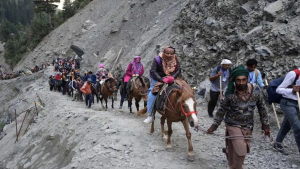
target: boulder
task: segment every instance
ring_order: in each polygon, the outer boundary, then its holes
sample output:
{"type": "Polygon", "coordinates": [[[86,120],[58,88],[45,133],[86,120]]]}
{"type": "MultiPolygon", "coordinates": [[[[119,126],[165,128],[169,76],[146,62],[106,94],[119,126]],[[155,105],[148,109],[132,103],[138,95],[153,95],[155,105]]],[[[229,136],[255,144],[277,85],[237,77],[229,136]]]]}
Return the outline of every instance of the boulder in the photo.
{"type": "Polygon", "coordinates": [[[277,0],[279,1],[276,1],[272,3],[270,3],[266,8],[265,6],[264,11],[267,17],[267,20],[271,21],[275,21],[273,20],[275,19],[277,14],[284,8],[284,5],[282,0],[277,0]]]}
{"type": "Polygon", "coordinates": [[[85,22],[82,26],[83,29],[82,30],[83,33],[95,27],[96,25],[93,21],[89,20],[85,21],[85,22]]]}

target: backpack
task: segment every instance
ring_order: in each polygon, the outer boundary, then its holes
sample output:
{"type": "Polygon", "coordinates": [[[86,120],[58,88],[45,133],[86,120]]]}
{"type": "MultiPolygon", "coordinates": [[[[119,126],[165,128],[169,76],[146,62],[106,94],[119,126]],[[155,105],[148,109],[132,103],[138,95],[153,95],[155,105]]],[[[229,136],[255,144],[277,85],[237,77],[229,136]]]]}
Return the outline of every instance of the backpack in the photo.
{"type": "MultiPolygon", "coordinates": [[[[268,102],[271,106],[272,103],[280,103],[280,100],[282,97],[283,96],[277,93],[276,92],[277,87],[282,83],[285,77],[286,76],[282,76],[282,77],[275,79],[270,83],[267,89],[268,98],[268,102]]],[[[300,73],[299,69],[296,69],[292,70],[296,73],[296,77],[293,83],[294,85],[299,77],[300,73]]]]}

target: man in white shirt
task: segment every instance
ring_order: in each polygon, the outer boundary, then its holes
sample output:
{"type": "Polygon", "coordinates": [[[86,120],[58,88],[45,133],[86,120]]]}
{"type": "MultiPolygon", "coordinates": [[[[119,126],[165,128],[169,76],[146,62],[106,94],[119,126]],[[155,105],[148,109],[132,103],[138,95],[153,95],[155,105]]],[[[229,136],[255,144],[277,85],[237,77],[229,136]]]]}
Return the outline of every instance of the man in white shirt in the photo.
{"type": "Polygon", "coordinates": [[[276,142],[275,144],[274,142],[274,149],[280,152],[285,155],[287,155],[283,148],[282,143],[284,139],[288,132],[292,129],[295,137],[296,142],[298,147],[298,151],[300,152],[300,121],[298,116],[299,114],[299,108],[297,100],[296,92],[300,92],[300,82],[299,75],[300,73],[299,68],[294,70],[287,73],[283,81],[278,87],[276,90],[277,93],[282,95],[283,97],[280,101],[280,106],[283,111],[284,111],[285,115],[284,119],[281,125],[281,127],[277,135],[276,142]]]}

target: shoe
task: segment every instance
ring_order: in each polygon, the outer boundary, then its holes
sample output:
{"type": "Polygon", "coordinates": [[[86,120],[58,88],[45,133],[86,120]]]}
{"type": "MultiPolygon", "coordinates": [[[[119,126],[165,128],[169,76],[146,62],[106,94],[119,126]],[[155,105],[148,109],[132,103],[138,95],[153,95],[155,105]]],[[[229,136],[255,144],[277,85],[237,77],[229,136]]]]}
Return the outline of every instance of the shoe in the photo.
{"type": "Polygon", "coordinates": [[[119,106],[119,109],[122,109],[122,106],[119,106]]]}
{"type": "Polygon", "coordinates": [[[273,146],[273,148],[274,150],[279,152],[283,154],[284,155],[288,155],[288,153],[284,151],[284,149],[282,145],[280,144],[282,143],[276,144],[278,143],[274,143],[273,146]]]}
{"type": "Polygon", "coordinates": [[[152,123],[153,121],[153,120],[152,116],[149,116],[142,122],[147,123],[152,123]]]}
{"type": "Polygon", "coordinates": [[[213,118],[213,114],[212,113],[208,113],[209,117],[213,118]]]}

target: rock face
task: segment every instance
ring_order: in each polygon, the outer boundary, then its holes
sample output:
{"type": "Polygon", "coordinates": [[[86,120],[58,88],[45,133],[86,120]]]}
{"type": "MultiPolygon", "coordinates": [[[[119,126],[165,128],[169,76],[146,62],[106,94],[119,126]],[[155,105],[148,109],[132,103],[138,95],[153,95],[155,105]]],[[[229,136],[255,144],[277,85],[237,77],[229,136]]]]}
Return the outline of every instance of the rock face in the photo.
{"type": "Polygon", "coordinates": [[[270,80],[285,73],[294,66],[299,66],[300,32],[298,26],[300,21],[298,16],[300,12],[300,2],[293,0],[266,1],[262,0],[249,1],[232,0],[223,2],[215,0],[170,0],[148,1],[144,0],[122,1],[112,0],[110,1],[93,1],[82,11],[55,30],[38,45],[35,50],[28,55],[20,68],[25,64],[33,64],[42,62],[46,59],[50,60],[56,57],[72,57],[76,55],[70,49],[70,45],[79,43],[85,53],[82,65],[85,69],[95,71],[100,62],[104,63],[107,68],[111,69],[114,64],[119,50],[123,47],[122,53],[113,73],[119,75],[123,75],[129,62],[137,55],[141,56],[147,75],[153,58],[164,46],[171,45],[177,48],[177,52],[180,59],[184,74],[187,80],[195,86],[208,77],[212,69],[220,63],[222,58],[228,58],[232,60],[235,66],[242,64],[249,58],[256,58],[259,63],[258,67],[265,76],[270,80]]]}
{"type": "Polygon", "coordinates": [[[222,1],[191,0],[181,13],[173,29],[175,37],[172,40],[179,53],[180,59],[184,61],[182,64],[187,78],[193,83],[198,84],[208,77],[212,69],[219,64],[223,58],[228,58],[232,60],[235,66],[245,63],[247,59],[254,58],[258,60],[258,68],[265,74],[267,79],[270,80],[282,75],[293,68],[295,66],[300,67],[299,62],[300,58],[299,53],[299,28],[295,25],[299,25],[300,18],[297,13],[300,4],[296,1],[279,1],[271,2],[259,0],[255,1],[239,1],[235,0],[227,1],[222,1]]]}

